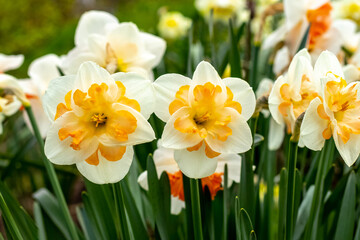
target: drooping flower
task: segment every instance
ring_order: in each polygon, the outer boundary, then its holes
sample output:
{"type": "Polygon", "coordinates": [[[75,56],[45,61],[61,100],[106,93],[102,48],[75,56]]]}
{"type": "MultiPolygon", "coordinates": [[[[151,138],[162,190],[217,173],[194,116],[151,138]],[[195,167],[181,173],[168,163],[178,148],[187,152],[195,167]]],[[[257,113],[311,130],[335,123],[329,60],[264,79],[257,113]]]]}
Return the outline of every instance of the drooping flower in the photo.
{"type": "Polygon", "coordinates": [[[0,74],[10,70],[16,69],[21,66],[24,60],[24,56],[22,55],[9,55],[1,54],[0,52],[0,74]]]}
{"type": "Polygon", "coordinates": [[[178,74],[166,74],[157,79],[154,84],[157,95],[155,114],[166,123],[162,137],[163,146],[175,150],[175,159],[183,173],[189,177],[194,178],[201,178],[206,177],[214,173],[217,165],[217,158],[220,154],[229,153],[241,153],[250,149],[252,144],[252,137],[250,129],[246,122],[253,114],[256,102],[254,93],[249,85],[244,81],[238,78],[226,78],[222,80],[214,68],[207,62],[203,61],[197,67],[194,73],[192,80],[178,74]]]}
{"type": "MultiPolygon", "coordinates": [[[[160,146],[154,153],[153,157],[159,179],[163,172],[166,172],[169,178],[171,194],[171,213],[176,215],[180,213],[181,209],[185,207],[184,199],[183,176],[174,158],[174,150],[164,148],[160,146]]],[[[214,199],[218,191],[223,189],[224,181],[224,173],[225,163],[228,167],[228,187],[230,187],[233,182],[240,182],[240,175],[241,157],[236,154],[221,154],[218,158],[218,164],[214,174],[201,179],[203,190],[207,187],[208,188],[212,199],[214,199]]],[[[145,171],[139,175],[138,180],[139,184],[146,190],[148,190],[147,171],[145,171]]]]}
{"type": "Polygon", "coordinates": [[[97,184],[112,183],[119,181],[127,174],[133,158],[133,145],[151,141],[155,138],[154,133],[150,125],[146,120],[152,112],[153,106],[153,92],[151,81],[135,73],[119,73],[111,75],[104,69],[92,62],[86,62],[80,66],[77,75],[59,77],[51,81],[43,99],[43,106],[52,123],[47,135],[45,146],[45,153],[51,162],[62,165],[76,164],[77,168],[87,179],[97,184]]]}
{"type": "Polygon", "coordinates": [[[317,151],[322,149],[326,140],[332,137],[339,152],[346,164],[350,166],[355,162],[359,155],[360,151],[360,101],[359,92],[360,84],[357,82],[347,84],[344,78],[340,64],[335,55],[326,51],[321,54],[314,68],[320,70],[321,84],[320,96],[312,100],[305,114],[300,131],[301,137],[305,146],[313,150],[317,151]]]}
{"type": "Polygon", "coordinates": [[[293,133],[296,119],[306,110],[313,99],[319,96],[318,92],[320,87],[320,82],[313,70],[310,55],[305,48],[295,55],[290,65],[287,73],[283,77],[282,75],[276,80],[269,96],[269,109],[274,120],[281,125],[286,125],[288,133],[293,133]]]}
{"type": "Polygon", "coordinates": [[[333,8],[331,2],[327,0],[300,0],[296,1],[290,0],[284,0],[285,23],[265,39],[265,41],[262,47],[265,49],[273,47],[282,41],[284,42],[283,51],[280,51],[276,54],[281,54],[281,57],[275,58],[274,65],[274,71],[276,74],[280,74],[284,67],[288,66],[291,59],[298,50],[302,39],[310,25],[308,40],[308,48],[313,61],[315,61],[323,50],[328,50],[336,54],[340,51],[348,33],[352,26],[351,21],[339,19],[334,20],[331,14],[333,8]],[[282,68],[278,66],[278,65],[284,66],[282,68]]]}
{"type": "Polygon", "coordinates": [[[91,61],[95,62],[102,67],[106,69],[111,73],[120,72],[135,72],[141,74],[147,78],[152,78],[152,70],[160,61],[165,51],[166,45],[164,40],[148,33],[140,32],[136,25],[132,23],[119,23],[117,19],[109,13],[97,11],[90,11],[83,14],[76,29],[75,38],[75,47],[63,61],[63,68],[66,74],[75,74],[81,63],[87,61],[91,61]]]}
{"type": "MultiPolygon", "coordinates": [[[[32,62],[29,67],[28,74],[30,79],[19,81],[19,82],[31,104],[40,132],[44,139],[49,128],[51,123],[45,113],[42,104],[41,99],[48,87],[51,80],[61,76],[58,68],[61,64],[61,59],[57,56],[53,54],[48,54],[37,59],[32,62]]],[[[24,117],[26,123],[30,129],[32,129],[30,121],[26,113],[24,117]]]]}
{"type": "Polygon", "coordinates": [[[160,34],[163,38],[172,40],[187,36],[188,31],[191,26],[191,19],[186,17],[179,12],[168,12],[164,11],[166,12],[161,12],[160,19],[157,27],[160,34]]]}

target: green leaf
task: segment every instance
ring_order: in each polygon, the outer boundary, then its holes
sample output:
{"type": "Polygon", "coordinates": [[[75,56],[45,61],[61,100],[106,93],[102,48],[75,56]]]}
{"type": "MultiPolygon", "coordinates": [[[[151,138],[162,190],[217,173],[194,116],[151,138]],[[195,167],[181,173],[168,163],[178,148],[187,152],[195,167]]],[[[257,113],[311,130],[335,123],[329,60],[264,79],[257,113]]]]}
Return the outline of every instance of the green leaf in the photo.
{"type": "Polygon", "coordinates": [[[223,238],[224,240],[228,239],[227,236],[228,217],[228,201],[229,197],[228,180],[228,166],[229,165],[225,164],[224,171],[224,175],[223,193],[223,232],[223,238]]]}
{"type": "Polygon", "coordinates": [[[238,39],[235,35],[234,32],[232,19],[229,19],[229,29],[230,49],[230,56],[231,76],[233,77],[237,77],[241,78],[242,76],[242,69],[240,60],[240,56],[238,46],[238,39]]]}
{"type": "Polygon", "coordinates": [[[77,218],[82,229],[86,240],[95,240],[97,239],[95,234],[93,231],[94,227],[91,223],[87,214],[87,213],[83,207],[81,207],[77,206],[76,209],[77,218]]]}
{"type": "Polygon", "coordinates": [[[299,51],[306,47],[308,40],[309,33],[311,25],[310,23],[300,43],[298,50],[299,51]]]}
{"type": "Polygon", "coordinates": [[[46,235],[46,231],[43,217],[39,203],[35,201],[34,204],[34,216],[36,223],[36,224],[38,228],[38,236],[39,240],[45,240],[47,239],[46,235]]]}
{"type": "MultiPolygon", "coordinates": [[[[246,210],[242,208],[241,210],[240,208],[240,220],[241,238],[242,240],[249,239],[254,239],[250,236],[252,236],[255,234],[251,220],[250,216],[249,215],[246,210]]],[[[255,237],[256,239],[256,234],[255,237]]]]}
{"type": "Polygon", "coordinates": [[[264,141],[264,137],[261,135],[256,133],[254,137],[254,140],[253,147],[255,147],[259,145],[264,141]]]}
{"type": "Polygon", "coordinates": [[[105,238],[102,227],[98,222],[95,211],[90,201],[90,198],[88,193],[87,192],[83,192],[82,194],[82,198],[86,215],[88,218],[93,231],[96,237],[96,239],[105,239],[105,238]]]}
{"type": "Polygon", "coordinates": [[[20,240],[24,239],[21,233],[20,232],[18,224],[15,221],[3,197],[1,193],[0,194],[0,205],[1,211],[5,221],[7,228],[9,231],[13,239],[20,239],[20,240]]]}
{"type": "Polygon", "coordinates": [[[304,199],[301,204],[299,208],[294,233],[294,240],[298,240],[302,238],[301,237],[305,229],[308,218],[309,218],[312,200],[314,192],[314,185],[312,185],[308,190],[305,195],[304,199]]]}
{"type": "Polygon", "coordinates": [[[286,209],[285,205],[286,207],[287,185],[287,170],[284,168],[283,168],[280,173],[279,198],[279,206],[283,206],[283,207],[279,207],[279,214],[278,233],[278,239],[284,239],[285,227],[286,209]]]}
{"type": "Polygon", "coordinates": [[[353,233],[355,225],[355,216],[356,194],[356,179],[354,171],[352,171],[348,179],[344,195],[342,201],[336,231],[334,240],[345,240],[349,239],[349,240],[353,239],[353,233]]]}

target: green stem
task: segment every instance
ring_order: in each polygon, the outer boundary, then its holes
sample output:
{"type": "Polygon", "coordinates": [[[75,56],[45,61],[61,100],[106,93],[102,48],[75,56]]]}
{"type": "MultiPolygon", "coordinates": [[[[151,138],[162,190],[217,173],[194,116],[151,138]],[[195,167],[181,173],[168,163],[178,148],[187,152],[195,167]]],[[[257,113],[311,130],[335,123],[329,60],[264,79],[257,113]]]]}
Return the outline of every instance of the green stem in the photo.
{"type": "Polygon", "coordinates": [[[114,195],[115,206],[117,213],[117,219],[121,220],[120,221],[121,231],[121,239],[130,239],[130,235],[128,230],[128,226],[126,216],[123,193],[121,184],[119,183],[115,183],[117,184],[112,184],[113,191],[114,195]]]}
{"type": "Polygon", "coordinates": [[[71,236],[73,240],[78,240],[79,238],[77,234],[75,225],[71,217],[65,198],[61,189],[60,184],[57,177],[53,166],[50,162],[45,155],[44,150],[44,142],[42,138],[32,110],[31,106],[25,106],[25,109],[29,117],[36,138],[40,146],[41,153],[43,156],[43,161],[56,197],[59,202],[59,205],[63,214],[71,236]]]}
{"type": "Polygon", "coordinates": [[[296,142],[292,142],[291,139],[289,143],[288,160],[288,183],[287,198],[286,219],[286,239],[288,240],[292,239],[293,230],[294,216],[294,210],[295,188],[295,172],[297,159],[298,147],[298,143],[296,142]]]}
{"type": "Polygon", "coordinates": [[[226,163],[224,169],[224,174],[223,197],[223,202],[224,200],[223,207],[223,238],[224,240],[228,239],[227,235],[227,231],[228,213],[228,196],[229,192],[228,185],[228,166],[226,163]]]}
{"type": "Polygon", "coordinates": [[[201,240],[203,239],[202,228],[201,214],[200,201],[199,187],[199,183],[198,179],[190,179],[191,202],[192,208],[193,222],[194,230],[195,240],[201,240]]]}

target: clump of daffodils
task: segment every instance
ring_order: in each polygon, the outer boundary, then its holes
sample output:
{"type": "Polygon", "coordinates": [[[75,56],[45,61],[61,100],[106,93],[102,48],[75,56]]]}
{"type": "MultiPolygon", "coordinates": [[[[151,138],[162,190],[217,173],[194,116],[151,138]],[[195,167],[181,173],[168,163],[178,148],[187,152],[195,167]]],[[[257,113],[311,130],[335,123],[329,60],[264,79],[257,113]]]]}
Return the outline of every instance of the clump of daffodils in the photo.
{"type": "Polygon", "coordinates": [[[160,11],[160,17],[159,22],[157,28],[159,32],[160,36],[161,36],[166,39],[173,40],[183,37],[187,35],[192,23],[191,19],[186,17],[179,12],[171,12],[163,11],[164,10],[160,11]]]}

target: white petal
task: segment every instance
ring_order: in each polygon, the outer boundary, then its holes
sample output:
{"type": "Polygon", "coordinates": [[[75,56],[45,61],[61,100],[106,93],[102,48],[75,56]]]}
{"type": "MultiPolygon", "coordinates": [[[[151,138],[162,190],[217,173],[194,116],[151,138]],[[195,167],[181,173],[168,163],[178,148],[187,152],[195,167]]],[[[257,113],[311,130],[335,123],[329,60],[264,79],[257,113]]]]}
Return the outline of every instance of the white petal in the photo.
{"type": "Polygon", "coordinates": [[[106,35],[106,25],[109,24],[114,24],[118,23],[118,21],[116,17],[106,12],[100,11],[90,11],[85,13],[84,13],[81,17],[78,24],[75,35],[75,44],[78,45],[86,44],[88,37],[92,34],[106,35]]]}
{"type": "Polygon", "coordinates": [[[284,11],[286,19],[286,23],[288,30],[298,24],[298,22],[302,20],[306,13],[306,8],[305,1],[298,1],[288,0],[284,0],[284,11]]]}
{"type": "Polygon", "coordinates": [[[280,76],[274,83],[274,85],[270,93],[268,101],[269,105],[269,109],[273,118],[279,124],[284,124],[284,119],[282,114],[280,113],[278,108],[279,106],[283,101],[280,94],[280,89],[283,84],[286,83],[286,79],[282,76],[280,76]]]}
{"type": "Polygon", "coordinates": [[[290,54],[289,50],[287,46],[283,46],[280,50],[277,51],[274,59],[273,70],[276,75],[280,75],[288,67],[290,63],[290,54]]]}
{"type": "Polygon", "coordinates": [[[141,32],[141,36],[145,43],[145,47],[147,51],[151,52],[154,56],[156,56],[152,63],[152,68],[158,65],[162,58],[165,52],[166,48],[166,43],[163,39],[151,34],[147,33],[141,32]]]}
{"type": "Polygon", "coordinates": [[[147,172],[148,171],[145,171],[141,173],[138,178],[137,181],[141,187],[145,190],[148,190],[147,172]]]}
{"type": "Polygon", "coordinates": [[[318,59],[315,64],[314,71],[315,76],[317,79],[321,79],[321,78],[326,76],[328,72],[330,72],[334,74],[343,78],[344,78],[344,76],[341,65],[338,60],[336,56],[332,53],[328,51],[323,51],[320,55],[318,59]]]}
{"type": "Polygon", "coordinates": [[[49,86],[47,90],[42,98],[42,102],[44,109],[44,110],[50,121],[54,121],[58,104],[61,103],[65,103],[65,96],[69,91],[73,90],[73,88],[75,80],[75,76],[69,75],[71,76],[65,76],[53,79],[54,80],[50,81],[49,86]]]}
{"type": "Polygon", "coordinates": [[[9,55],[1,54],[0,52],[0,73],[3,73],[7,71],[19,68],[22,64],[24,60],[24,56],[22,55],[9,55]]]}
{"type": "Polygon", "coordinates": [[[96,64],[96,63],[88,61],[80,65],[76,78],[74,85],[74,88],[80,90],[86,93],[92,84],[97,84],[101,85],[101,83],[104,83],[108,85],[114,82],[114,81],[111,77],[108,71],[96,64]]]}
{"type": "Polygon", "coordinates": [[[215,171],[217,173],[224,173],[225,165],[226,164],[227,164],[228,172],[228,187],[230,187],[233,181],[238,183],[240,182],[241,164],[241,156],[237,154],[222,154],[217,157],[218,163],[217,167],[215,171]]]}
{"type": "Polygon", "coordinates": [[[270,118],[270,123],[268,140],[268,146],[269,150],[273,151],[278,150],[283,142],[285,134],[285,124],[279,124],[272,118],[270,118]]]}
{"type": "Polygon", "coordinates": [[[217,166],[217,158],[208,158],[205,153],[205,143],[199,148],[199,150],[190,152],[185,149],[179,150],[175,150],[175,159],[178,164],[180,169],[183,173],[185,175],[190,178],[194,178],[198,179],[203,178],[209,176],[214,173],[217,166]]]}
{"type": "Polygon", "coordinates": [[[356,134],[352,134],[351,133],[350,138],[346,144],[344,144],[342,140],[338,134],[337,133],[337,126],[336,126],[333,131],[333,135],[334,141],[338,151],[348,167],[352,166],[355,163],[359,156],[360,150],[360,135],[356,134]]]}
{"type": "Polygon", "coordinates": [[[226,86],[230,88],[230,89],[234,95],[233,100],[240,103],[242,108],[241,115],[245,120],[247,120],[251,117],[254,112],[256,104],[256,99],[253,90],[248,83],[241,79],[237,78],[225,78],[224,81],[226,86]]]}
{"type": "MultiPolygon", "coordinates": [[[[51,124],[51,122],[46,114],[45,115],[44,109],[43,109],[41,100],[37,98],[31,98],[30,101],[34,115],[42,137],[45,138],[48,130],[51,124]]],[[[25,122],[30,130],[33,131],[32,126],[28,116],[24,111],[24,114],[23,114],[25,122]]]]}
{"type": "Polygon", "coordinates": [[[213,150],[217,152],[224,153],[241,153],[245,152],[251,148],[252,142],[252,136],[251,131],[246,121],[235,109],[231,108],[226,108],[226,115],[231,115],[231,122],[227,126],[232,129],[232,134],[224,141],[219,140],[212,137],[208,135],[205,139],[207,143],[211,148],[213,150]]]}
{"type": "Polygon", "coordinates": [[[5,74],[0,74],[0,89],[6,89],[11,90],[20,101],[24,104],[29,104],[29,102],[25,95],[25,94],[21,86],[17,80],[13,77],[11,75],[5,74]]]}
{"type": "Polygon", "coordinates": [[[161,138],[162,138],[162,142],[163,146],[167,148],[178,149],[182,149],[195,146],[195,145],[199,143],[203,139],[196,133],[183,133],[174,128],[174,124],[175,120],[181,117],[189,114],[190,108],[188,107],[183,107],[174,113],[166,124],[161,138]]]}
{"type": "Polygon", "coordinates": [[[305,113],[303,121],[301,125],[300,132],[301,139],[305,146],[312,150],[317,151],[321,150],[324,146],[325,140],[322,134],[325,129],[326,129],[328,125],[328,121],[324,119],[320,118],[317,111],[318,107],[321,103],[321,101],[319,98],[315,98],[310,104],[305,113]]]}
{"type": "Polygon", "coordinates": [[[151,81],[138,74],[134,73],[117,73],[112,75],[115,81],[120,81],[126,87],[126,91],[125,96],[131,99],[135,99],[140,105],[141,113],[147,120],[153,112],[155,105],[155,96],[153,87],[151,81]]]}
{"type": "Polygon", "coordinates": [[[28,74],[32,80],[33,80],[35,85],[39,88],[41,94],[44,94],[51,80],[60,76],[59,72],[58,67],[60,67],[61,61],[59,57],[57,55],[53,54],[48,54],[37,59],[32,62],[29,67],[28,74]]]}
{"type": "Polygon", "coordinates": [[[345,66],[344,66],[343,70],[345,78],[345,79],[348,84],[352,82],[359,81],[360,79],[360,69],[355,66],[355,65],[350,64],[345,66]]]}
{"type": "Polygon", "coordinates": [[[278,29],[273,32],[268,36],[267,36],[262,45],[262,49],[267,49],[275,47],[275,45],[284,39],[287,29],[285,24],[281,26],[278,29]]]}
{"type": "Polygon", "coordinates": [[[60,128],[61,128],[66,124],[76,121],[75,116],[73,112],[68,112],[60,117],[53,123],[48,131],[47,138],[46,138],[44,150],[47,157],[51,162],[60,165],[68,165],[83,161],[93,154],[95,150],[98,146],[98,142],[96,138],[86,139],[81,143],[81,150],[74,150],[70,145],[72,141],[71,136],[61,141],[58,134],[60,128]]]}
{"type": "Polygon", "coordinates": [[[2,113],[6,116],[10,116],[14,114],[19,110],[22,105],[20,101],[19,101],[15,96],[13,100],[10,104],[7,99],[6,101],[5,99],[5,105],[0,106],[2,109],[2,113]]]}
{"type": "Polygon", "coordinates": [[[176,215],[180,214],[181,211],[184,207],[185,209],[185,202],[181,200],[177,197],[175,197],[171,196],[171,214],[176,215]]]}
{"type": "Polygon", "coordinates": [[[256,91],[256,98],[259,98],[265,95],[269,95],[273,86],[274,82],[273,80],[267,78],[263,78],[260,82],[256,91]]]}
{"type": "Polygon", "coordinates": [[[179,74],[166,74],[161,76],[154,82],[154,86],[156,99],[156,104],[155,113],[162,121],[167,122],[171,116],[169,112],[169,106],[171,102],[175,100],[175,96],[180,87],[186,85],[190,85],[191,79],[190,79],[179,74]]]}
{"type": "Polygon", "coordinates": [[[79,162],[76,165],[81,174],[85,177],[90,181],[97,184],[103,184],[114,183],[118,182],[124,178],[128,172],[130,168],[133,158],[134,152],[132,147],[127,147],[125,153],[120,160],[116,161],[109,161],[104,158],[98,150],[99,158],[99,163],[97,166],[89,164],[85,161],[79,162]]]}

